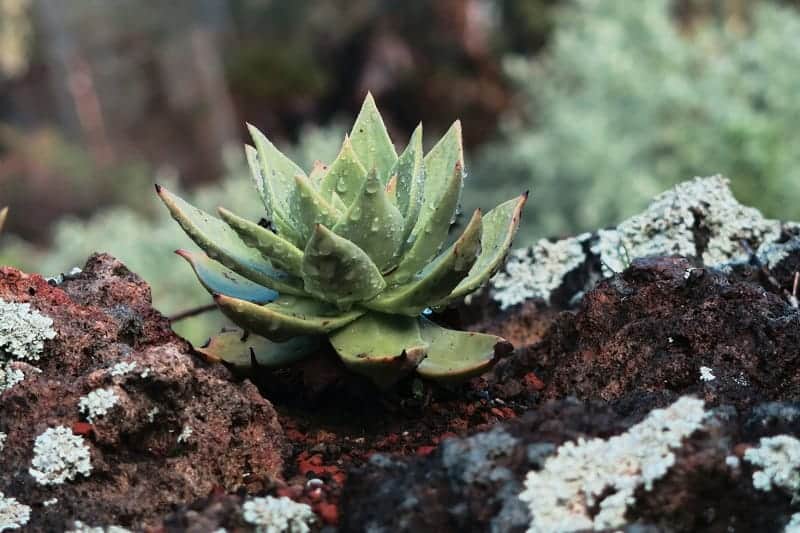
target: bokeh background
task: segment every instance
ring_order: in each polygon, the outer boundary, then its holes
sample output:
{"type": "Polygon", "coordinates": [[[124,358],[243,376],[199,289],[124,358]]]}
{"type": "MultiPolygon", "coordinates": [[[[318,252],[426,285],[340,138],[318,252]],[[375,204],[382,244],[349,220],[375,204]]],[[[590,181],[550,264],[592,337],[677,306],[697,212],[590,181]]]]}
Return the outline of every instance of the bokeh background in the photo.
{"type": "MultiPolygon", "coordinates": [[[[243,164],[244,121],[253,122],[305,166],[332,159],[367,90],[375,95],[396,143],[403,145],[418,121],[423,121],[429,143],[457,117],[463,121],[469,174],[463,208],[489,207],[526,189],[532,190],[518,244],[595,229],[636,213],[655,194],[691,176],[723,173],[731,177],[738,198],[774,217],[800,219],[800,1],[747,0],[293,0],[0,0],[0,204],[12,208],[0,244],[0,262],[52,276],[81,265],[92,251],[108,251],[151,283],[157,307],[169,315],[209,301],[174,249],[192,247],[152,194],[154,181],[173,187],[209,210],[220,204],[256,218],[260,211],[243,164]]],[[[196,342],[220,326],[214,313],[178,323],[178,329],[196,342]]]]}

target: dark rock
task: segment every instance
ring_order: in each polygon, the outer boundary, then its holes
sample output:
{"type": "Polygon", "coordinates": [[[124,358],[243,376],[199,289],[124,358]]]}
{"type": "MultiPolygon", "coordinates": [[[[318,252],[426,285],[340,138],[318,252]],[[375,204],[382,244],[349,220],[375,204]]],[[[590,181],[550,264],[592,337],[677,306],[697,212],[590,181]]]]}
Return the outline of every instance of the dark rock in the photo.
{"type": "Polygon", "coordinates": [[[615,402],[623,411],[642,412],[655,406],[664,405],[685,394],[695,394],[713,405],[724,403],[744,407],[771,400],[800,401],[800,313],[783,297],[767,290],[760,284],[712,269],[693,267],[687,259],[666,257],[637,260],[624,272],[602,282],[585,296],[577,312],[560,314],[540,343],[519,351],[517,358],[499,364],[494,379],[500,384],[516,379],[533,369],[548,384],[543,393],[550,398],[576,396],[581,399],[615,402]],[[711,374],[702,380],[700,367],[706,367],[711,374]]]}
{"type": "MultiPolygon", "coordinates": [[[[641,416],[623,417],[606,405],[561,400],[548,403],[519,419],[468,438],[447,440],[436,452],[424,458],[400,459],[377,456],[366,465],[352,472],[343,497],[344,517],[341,531],[408,532],[414,531],[461,532],[525,532],[530,522],[529,510],[519,498],[527,472],[540,469],[563,442],[595,437],[605,439],[623,432],[641,420],[641,416]]],[[[776,434],[777,430],[789,430],[796,436],[800,427],[800,420],[790,426],[752,429],[752,419],[763,420],[766,412],[789,412],[797,408],[796,404],[771,404],[743,410],[741,416],[731,407],[719,409],[675,451],[675,462],[648,492],[641,486],[635,493],[635,504],[627,506],[628,531],[780,531],[793,512],[791,495],[776,489],[768,493],[752,488],[752,466],[740,457],[749,444],[757,444],[760,437],[776,434]]]]}

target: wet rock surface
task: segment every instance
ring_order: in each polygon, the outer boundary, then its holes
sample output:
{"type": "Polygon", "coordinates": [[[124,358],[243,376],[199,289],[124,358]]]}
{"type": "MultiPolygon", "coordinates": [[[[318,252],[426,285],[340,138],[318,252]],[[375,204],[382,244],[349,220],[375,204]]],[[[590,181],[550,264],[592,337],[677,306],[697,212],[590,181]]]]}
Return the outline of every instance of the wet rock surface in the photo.
{"type": "Polygon", "coordinates": [[[155,522],[173,507],[207,497],[213,490],[257,492],[269,489],[281,476],[286,444],[274,409],[249,382],[234,383],[224,367],[207,365],[190,352],[190,346],[172,333],[167,320],[151,308],[148,286],[112,257],[100,254],[91,258],[83,271],[54,287],[41,277],[6,268],[0,269],[0,300],[29,304],[41,314],[52,319],[56,337],[46,342],[39,361],[11,363],[24,373],[24,379],[0,395],[0,432],[6,435],[0,458],[0,491],[32,509],[26,531],[66,531],[76,519],[90,525],[116,525],[137,529],[155,522]],[[48,457],[46,447],[34,449],[38,438],[53,428],[61,428],[76,444],[76,454],[90,462],[70,472],[72,458],[48,457]],[[45,485],[29,471],[36,463],[56,481],[45,485]],[[59,472],[72,475],[59,483],[59,472]]]}

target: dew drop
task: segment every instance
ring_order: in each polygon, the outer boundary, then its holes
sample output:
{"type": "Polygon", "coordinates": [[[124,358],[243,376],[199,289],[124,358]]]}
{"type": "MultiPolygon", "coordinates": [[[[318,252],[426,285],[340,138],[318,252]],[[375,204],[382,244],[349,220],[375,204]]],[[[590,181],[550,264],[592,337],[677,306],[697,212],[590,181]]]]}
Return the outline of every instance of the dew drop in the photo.
{"type": "Polygon", "coordinates": [[[368,194],[374,194],[378,191],[379,187],[377,180],[369,180],[366,185],[365,188],[365,192],[368,194]]]}

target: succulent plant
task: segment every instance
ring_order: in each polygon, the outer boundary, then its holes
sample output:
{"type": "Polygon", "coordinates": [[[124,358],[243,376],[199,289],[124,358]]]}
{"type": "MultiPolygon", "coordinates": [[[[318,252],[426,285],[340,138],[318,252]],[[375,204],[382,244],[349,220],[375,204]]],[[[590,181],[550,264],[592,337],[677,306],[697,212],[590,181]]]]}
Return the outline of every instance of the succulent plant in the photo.
{"type": "Polygon", "coordinates": [[[386,388],[413,370],[428,380],[457,380],[481,373],[510,345],[503,339],[492,335],[444,329],[423,316],[426,309],[444,307],[481,287],[501,267],[518,226],[527,193],[504,203],[484,215],[476,209],[460,236],[442,251],[458,208],[464,177],[461,124],[457,121],[427,154],[423,153],[421,125],[417,127],[404,151],[398,157],[372,97],[368,94],[349,136],[345,137],[340,153],[329,166],[317,162],[308,174],[283,155],[257,128],[249,127],[255,145],[245,149],[255,186],[266,208],[265,218],[258,224],[219,207],[219,218],[195,208],[162,187],[155,187],[172,215],[205,254],[180,251],[223,313],[252,336],[233,332],[222,333],[199,350],[212,360],[223,360],[238,366],[280,367],[294,363],[313,352],[327,338],[346,366],[386,388]]]}

